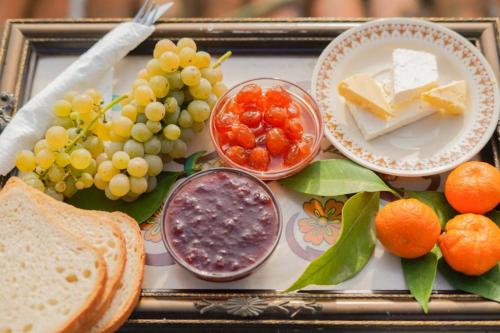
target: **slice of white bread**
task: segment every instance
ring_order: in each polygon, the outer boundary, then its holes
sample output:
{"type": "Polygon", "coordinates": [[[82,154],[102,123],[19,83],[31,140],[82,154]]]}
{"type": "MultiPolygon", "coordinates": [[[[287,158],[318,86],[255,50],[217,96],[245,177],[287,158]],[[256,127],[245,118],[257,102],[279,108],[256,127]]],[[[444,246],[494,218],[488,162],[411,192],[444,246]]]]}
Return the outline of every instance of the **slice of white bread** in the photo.
{"type": "Polygon", "coordinates": [[[144,272],[145,257],[144,244],[140,229],[137,223],[134,219],[123,213],[119,212],[110,213],[102,212],[97,213],[104,214],[118,223],[125,237],[127,253],[127,259],[124,272],[118,289],[108,309],[100,319],[88,332],[99,333],[115,332],[127,319],[137,304],[140,296],[141,288],[144,272]]]}
{"type": "Polygon", "coordinates": [[[7,184],[0,193],[0,332],[73,332],[80,327],[82,321],[93,311],[103,292],[106,279],[106,266],[102,255],[83,239],[62,228],[58,222],[59,217],[51,210],[37,204],[34,199],[17,180],[7,184]]]}
{"type": "Polygon", "coordinates": [[[83,237],[102,255],[105,261],[107,269],[107,279],[102,299],[100,303],[96,305],[92,314],[83,328],[87,328],[94,324],[107,309],[117,289],[125,266],[126,256],[125,239],[120,229],[119,225],[110,218],[92,211],[83,210],[56,200],[38,190],[27,185],[21,180],[15,177],[11,177],[7,184],[16,184],[21,187],[35,199],[40,204],[56,214],[59,220],[62,221],[62,226],[78,236],[83,237]]]}

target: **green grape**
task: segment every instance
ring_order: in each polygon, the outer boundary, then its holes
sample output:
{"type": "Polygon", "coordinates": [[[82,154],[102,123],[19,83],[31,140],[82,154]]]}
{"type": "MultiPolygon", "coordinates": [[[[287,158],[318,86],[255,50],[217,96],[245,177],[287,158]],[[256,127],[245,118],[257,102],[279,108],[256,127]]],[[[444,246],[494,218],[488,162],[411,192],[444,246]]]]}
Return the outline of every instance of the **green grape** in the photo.
{"type": "Polygon", "coordinates": [[[169,153],[172,158],[178,158],[185,157],[187,153],[187,147],[186,143],[179,139],[173,142],[173,147],[171,152],[169,153]]]}
{"type": "Polygon", "coordinates": [[[154,57],[154,58],[159,59],[164,53],[169,51],[172,52],[176,53],[177,51],[177,46],[171,40],[167,39],[163,39],[159,41],[155,45],[153,53],[154,57]]]}
{"type": "Polygon", "coordinates": [[[63,169],[55,164],[53,164],[49,169],[48,168],[47,175],[50,181],[55,183],[63,179],[65,175],[65,173],[63,169]]]}
{"type": "Polygon", "coordinates": [[[155,177],[148,177],[147,182],[148,184],[146,192],[148,193],[153,191],[156,188],[157,184],[157,178],[155,177]]]}
{"type": "Polygon", "coordinates": [[[91,153],[92,157],[96,157],[101,153],[104,151],[104,145],[103,143],[97,136],[93,135],[89,135],[84,141],[81,146],[86,149],[91,153]]]}
{"type": "Polygon", "coordinates": [[[192,96],[197,99],[207,99],[210,94],[212,90],[212,87],[210,83],[207,79],[203,78],[201,78],[198,85],[189,87],[189,91],[192,96]]]}
{"type": "Polygon", "coordinates": [[[141,142],[145,142],[149,140],[152,136],[153,135],[149,130],[145,124],[141,123],[136,123],[132,128],[131,135],[134,140],[141,142]]]}
{"type": "Polygon", "coordinates": [[[211,110],[212,109],[213,109],[218,100],[218,98],[214,93],[210,93],[208,97],[204,100],[209,104],[211,110]]]}
{"type": "Polygon", "coordinates": [[[194,121],[198,122],[202,122],[208,119],[210,115],[210,107],[207,102],[199,100],[192,100],[194,101],[190,102],[187,108],[188,111],[191,115],[194,121]]]}
{"type": "Polygon", "coordinates": [[[121,115],[128,118],[129,119],[133,122],[135,122],[137,118],[137,114],[138,114],[137,110],[135,106],[131,104],[127,104],[122,108],[121,113],[121,115]]]}
{"type": "Polygon", "coordinates": [[[148,119],[154,121],[161,121],[165,115],[165,106],[160,102],[152,102],[147,105],[145,110],[145,114],[147,118],[148,119]]]}
{"type": "Polygon", "coordinates": [[[109,199],[113,201],[115,201],[119,199],[120,199],[120,197],[113,195],[110,190],[109,183],[105,188],[104,190],[105,196],[109,199]]]}
{"type": "Polygon", "coordinates": [[[119,151],[124,150],[124,143],[120,142],[108,141],[105,146],[105,153],[107,154],[107,158],[111,158],[115,152],[119,151]]]}
{"type": "Polygon", "coordinates": [[[191,127],[193,124],[193,120],[190,114],[187,110],[182,110],[179,116],[178,123],[181,127],[186,128],[186,129],[191,127]]]}
{"type": "Polygon", "coordinates": [[[56,156],[55,162],[58,166],[63,167],[64,167],[70,164],[70,158],[69,154],[63,151],[61,152],[59,152],[56,156]]]}
{"type": "Polygon", "coordinates": [[[191,129],[196,133],[200,133],[204,130],[205,126],[205,123],[203,122],[198,122],[194,121],[192,126],[191,129]]]}
{"type": "Polygon", "coordinates": [[[138,197],[139,196],[134,193],[130,192],[125,195],[126,196],[121,197],[121,201],[122,200],[126,202],[132,202],[136,200],[137,200],[138,197]]]}
{"type": "Polygon", "coordinates": [[[80,130],[78,128],[74,127],[67,129],[68,139],[71,140],[75,139],[78,134],[79,134],[80,130]]]}
{"type": "Polygon", "coordinates": [[[222,80],[223,77],[221,69],[219,67],[215,68],[210,67],[208,68],[201,69],[201,76],[206,79],[213,85],[217,82],[222,80]]]}
{"type": "Polygon", "coordinates": [[[94,182],[93,176],[89,173],[82,173],[81,177],[80,177],[79,181],[83,182],[84,186],[84,188],[88,188],[92,186],[94,182]]]}
{"type": "Polygon", "coordinates": [[[146,125],[149,130],[154,134],[158,133],[162,129],[162,125],[161,122],[157,121],[155,121],[147,120],[146,125]]]}
{"type": "Polygon", "coordinates": [[[195,86],[199,84],[201,76],[200,71],[199,69],[194,66],[186,66],[181,72],[181,78],[183,83],[188,86],[195,86]]]}
{"type": "Polygon", "coordinates": [[[36,161],[35,154],[32,152],[28,150],[22,150],[16,154],[16,166],[20,171],[25,172],[31,172],[35,169],[36,165],[36,161]]]}
{"type": "Polygon", "coordinates": [[[22,172],[19,174],[19,178],[24,181],[30,178],[39,178],[39,175],[37,173],[33,172],[28,172],[26,173],[22,172]]]}
{"type": "Polygon", "coordinates": [[[54,104],[52,109],[54,114],[59,117],[67,117],[71,113],[72,107],[71,103],[66,100],[62,99],[63,100],[57,100],[54,104]]]}
{"type": "Polygon", "coordinates": [[[123,137],[117,134],[113,131],[110,131],[109,134],[109,140],[115,142],[120,142],[124,143],[128,138],[129,137],[123,137]]]}
{"type": "Polygon", "coordinates": [[[210,54],[206,52],[202,51],[198,51],[196,54],[194,64],[197,67],[201,69],[202,68],[206,68],[210,66],[211,58],[210,54]]]}
{"type": "Polygon", "coordinates": [[[24,180],[23,181],[28,185],[43,192],[45,191],[45,186],[43,182],[37,177],[31,177],[24,180]]]}
{"type": "Polygon", "coordinates": [[[55,156],[53,152],[47,149],[43,149],[35,155],[35,159],[38,166],[43,170],[47,170],[53,164],[55,160],[55,156]]]}
{"type": "Polygon", "coordinates": [[[217,82],[217,83],[213,85],[213,93],[219,98],[225,93],[226,93],[228,89],[226,85],[225,84],[221,82],[217,82]]]}
{"type": "Polygon", "coordinates": [[[77,180],[75,184],[76,189],[79,190],[83,190],[85,187],[85,185],[83,181],[79,180],[77,180]]]}
{"type": "Polygon", "coordinates": [[[89,89],[84,92],[85,94],[90,96],[93,100],[94,104],[99,105],[103,99],[102,95],[98,90],[94,89],[89,89]]]}
{"type": "Polygon", "coordinates": [[[108,182],[104,181],[99,173],[98,173],[94,175],[94,184],[96,187],[97,188],[101,190],[104,190],[108,184],[108,182]]]}
{"type": "Polygon", "coordinates": [[[52,187],[47,187],[45,190],[45,194],[46,194],[54,199],[58,200],[59,201],[63,201],[64,198],[62,194],[57,191],[52,187]]]}
{"type": "Polygon", "coordinates": [[[90,164],[92,159],[92,156],[89,151],[83,148],[79,148],[71,152],[70,157],[70,162],[73,167],[78,170],[82,170],[87,168],[90,164]]]}
{"type": "Polygon", "coordinates": [[[61,193],[65,191],[66,189],[66,183],[63,181],[58,181],[54,186],[54,188],[56,191],[61,193]]]}
{"type": "Polygon", "coordinates": [[[97,170],[97,172],[100,176],[100,178],[104,181],[110,181],[113,176],[119,173],[119,170],[114,167],[112,161],[107,160],[107,161],[102,162],[99,166],[97,170]]]}
{"type": "Polygon", "coordinates": [[[184,68],[194,64],[194,62],[196,58],[196,51],[190,48],[185,48],[179,51],[180,66],[184,68]]]}
{"type": "Polygon", "coordinates": [[[136,141],[132,139],[131,139],[127,141],[123,147],[123,150],[131,157],[129,158],[139,157],[143,157],[144,155],[144,148],[143,144],[136,141]]]}
{"type": "Polygon", "coordinates": [[[48,148],[47,141],[44,139],[38,141],[37,142],[34,147],[33,152],[34,150],[35,155],[42,150],[48,148]]]}
{"type": "Polygon", "coordinates": [[[148,71],[144,68],[145,69],[141,69],[138,73],[137,77],[138,79],[142,79],[148,81],[150,77],[150,74],[149,76],[148,71]]]}
{"type": "Polygon", "coordinates": [[[170,91],[169,96],[167,99],[168,101],[168,98],[174,98],[176,101],[178,106],[182,105],[184,101],[184,92],[181,90],[173,90],[175,91],[170,91]]]}
{"type": "Polygon", "coordinates": [[[92,175],[96,173],[97,171],[97,164],[96,160],[92,159],[91,162],[88,167],[83,170],[82,171],[86,173],[92,174],[92,175]]]}
{"type": "Polygon", "coordinates": [[[149,85],[150,87],[153,91],[157,99],[158,98],[163,98],[168,95],[169,89],[169,81],[163,76],[157,75],[152,77],[149,81],[149,85]]]}
{"type": "Polygon", "coordinates": [[[161,149],[161,142],[159,138],[155,136],[153,136],[150,140],[145,143],[144,144],[144,150],[146,154],[152,154],[156,155],[160,153],[161,149]]]}
{"type": "Polygon", "coordinates": [[[178,55],[176,53],[169,51],[167,51],[163,53],[159,59],[160,64],[161,68],[164,72],[170,73],[176,71],[179,67],[180,63],[180,59],[178,55]]]}
{"type": "Polygon", "coordinates": [[[176,72],[168,73],[165,76],[169,82],[170,89],[173,90],[178,90],[182,88],[183,88],[184,84],[182,81],[181,77],[181,73],[178,71],[174,71],[176,72]]]}
{"type": "Polygon", "coordinates": [[[165,100],[165,104],[164,102],[166,112],[171,113],[176,112],[179,107],[179,105],[177,101],[174,97],[167,97],[165,100]]]}
{"type": "Polygon", "coordinates": [[[161,138],[161,153],[164,154],[168,154],[173,148],[173,141],[163,138],[161,138]]]}
{"type": "Polygon", "coordinates": [[[142,85],[148,85],[149,83],[149,81],[145,79],[139,78],[140,79],[136,79],[132,84],[132,90],[134,90],[138,87],[142,85]]]}
{"type": "Polygon", "coordinates": [[[64,191],[63,192],[64,197],[69,198],[71,198],[77,191],[77,190],[75,186],[75,181],[70,177],[69,176],[66,180],[66,184],[65,185],[66,187],[64,191]]]}
{"type": "Polygon", "coordinates": [[[144,158],[146,161],[148,165],[148,171],[147,171],[149,176],[155,176],[159,174],[160,174],[163,169],[163,163],[160,157],[156,155],[145,155],[144,158]]]}
{"type": "Polygon", "coordinates": [[[66,129],[69,129],[73,127],[74,125],[73,121],[70,118],[66,117],[55,117],[51,124],[54,126],[60,126],[66,129]]]}
{"type": "Polygon", "coordinates": [[[168,125],[169,124],[176,124],[178,120],[180,113],[180,108],[178,108],[175,112],[166,114],[163,120],[163,123],[168,125]]]}
{"type": "Polygon", "coordinates": [[[130,188],[130,182],[128,177],[124,174],[119,173],[114,176],[113,176],[108,185],[109,186],[109,190],[114,196],[121,197],[125,195],[129,192],[130,188]]]}
{"type": "Polygon", "coordinates": [[[122,151],[118,151],[113,154],[112,159],[112,163],[115,168],[120,170],[125,169],[126,169],[130,160],[129,156],[126,152],[122,151]]]}
{"type": "Polygon", "coordinates": [[[148,74],[150,78],[157,75],[164,75],[165,73],[161,68],[160,63],[158,59],[150,59],[146,65],[146,69],[148,74]]]}
{"type": "Polygon", "coordinates": [[[65,100],[69,102],[70,103],[72,103],[75,96],[79,94],[78,93],[77,91],[69,91],[67,92],[66,92],[63,98],[65,100]]]}
{"type": "Polygon", "coordinates": [[[145,112],[145,105],[137,105],[137,103],[133,104],[135,105],[138,115],[138,118],[140,114],[144,114],[145,112]]]}
{"type": "Polygon", "coordinates": [[[186,143],[192,142],[191,141],[194,136],[194,131],[190,128],[184,128],[181,133],[181,136],[178,138],[181,140],[186,143]]]}
{"type": "Polygon", "coordinates": [[[65,128],[64,128],[60,126],[53,126],[48,129],[45,134],[45,139],[47,143],[49,149],[53,151],[63,148],[66,144],[68,140],[68,135],[65,128]]]}
{"type": "Polygon", "coordinates": [[[195,51],[197,50],[197,46],[194,40],[190,38],[186,38],[186,37],[178,40],[177,44],[177,48],[179,51],[185,48],[189,48],[195,51]]]}
{"type": "Polygon", "coordinates": [[[181,131],[181,130],[178,125],[172,124],[170,124],[163,128],[163,133],[166,139],[173,140],[171,141],[176,140],[180,137],[181,131]]]}
{"type": "Polygon", "coordinates": [[[86,94],[79,94],[81,95],[77,95],[73,98],[72,105],[72,109],[80,114],[86,114],[92,111],[93,107],[93,101],[92,97],[86,94]]]}
{"type": "Polygon", "coordinates": [[[135,194],[139,195],[145,192],[146,192],[148,185],[147,179],[144,177],[130,177],[130,191],[135,194]]]}
{"type": "Polygon", "coordinates": [[[127,170],[127,171],[130,176],[137,177],[141,177],[145,176],[148,171],[148,165],[145,159],[140,157],[136,157],[131,159],[128,165],[127,170]]]}
{"type": "Polygon", "coordinates": [[[132,120],[127,117],[121,115],[119,116],[114,118],[111,123],[111,131],[117,135],[121,137],[126,138],[130,137],[131,131],[132,128],[134,124],[132,120]]]}
{"type": "Polygon", "coordinates": [[[96,157],[95,162],[96,160],[96,165],[97,167],[104,161],[108,160],[108,154],[105,152],[104,152],[100,154],[96,157]]]}
{"type": "Polygon", "coordinates": [[[139,113],[141,114],[138,114],[136,121],[136,123],[143,123],[143,124],[147,123],[147,119],[148,120],[145,114],[143,113],[139,113]]]}
{"type": "Polygon", "coordinates": [[[136,88],[135,88],[133,92],[134,98],[137,104],[141,106],[144,106],[151,102],[155,101],[155,95],[153,91],[149,85],[141,85],[136,88]]]}

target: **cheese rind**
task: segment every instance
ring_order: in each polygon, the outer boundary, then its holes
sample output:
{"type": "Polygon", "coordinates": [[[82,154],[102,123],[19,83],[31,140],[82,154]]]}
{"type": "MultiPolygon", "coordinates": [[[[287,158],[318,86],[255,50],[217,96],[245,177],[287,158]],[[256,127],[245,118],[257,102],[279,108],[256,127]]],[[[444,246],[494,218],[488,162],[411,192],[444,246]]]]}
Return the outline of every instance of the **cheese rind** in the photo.
{"type": "Polygon", "coordinates": [[[434,55],[427,52],[398,48],[393,51],[392,56],[393,101],[392,102],[393,107],[400,108],[420,97],[421,94],[437,86],[438,74],[438,70],[436,58],[434,55]]]}
{"type": "Polygon", "coordinates": [[[446,85],[435,88],[427,92],[422,94],[422,100],[446,113],[458,115],[465,112],[467,101],[467,86],[465,80],[454,81],[446,85]]]}
{"type": "Polygon", "coordinates": [[[383,93],[382,89],[370,75],[366,74],[356,74],[340,82],[338,89],[339,94],[344,97],[347,101],[359,106],[363,107],[369,112],[382,119],[387,119],[393,116],[392,110],[383,93]]]}

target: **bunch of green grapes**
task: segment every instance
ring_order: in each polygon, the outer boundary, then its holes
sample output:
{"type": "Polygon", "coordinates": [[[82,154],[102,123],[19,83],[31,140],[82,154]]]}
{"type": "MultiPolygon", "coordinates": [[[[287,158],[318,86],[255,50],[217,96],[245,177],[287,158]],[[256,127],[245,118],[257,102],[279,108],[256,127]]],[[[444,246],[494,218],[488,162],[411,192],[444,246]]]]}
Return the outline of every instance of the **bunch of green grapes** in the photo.
{"type": "Polygon", "coordinates": [[[159,41],[154,48],[154,57],[138,75],[132,86],[132,92],[103,107],[102,94],[93,89],[81,94],[69,91],[63,99],[56,102],[53,111],[56,117],[53,126],[48,129],[44,138],[36,143],[33,151],[23,150],[16,155],[16,166],[22,173],[21,177],[27,183],[60,200],[71,197],[77,191],[94,185],[105,192],[108,199],[134,201],[140,194],[154,190],[157,183],[156,177],[169,159],[184,157],[187,152],[187,145],[195,134],[202,131],[214,105],[227,88],[222,82],[222,72],[218,66],[230,53],[226,54],[212,65],[209,53],[197,50],[195,42],[189,38],[182,38],[176,44],[166,39],[159,41]],[[106,121],[104,112],[120,101],[123,105],[119,114],[106,121]]]}

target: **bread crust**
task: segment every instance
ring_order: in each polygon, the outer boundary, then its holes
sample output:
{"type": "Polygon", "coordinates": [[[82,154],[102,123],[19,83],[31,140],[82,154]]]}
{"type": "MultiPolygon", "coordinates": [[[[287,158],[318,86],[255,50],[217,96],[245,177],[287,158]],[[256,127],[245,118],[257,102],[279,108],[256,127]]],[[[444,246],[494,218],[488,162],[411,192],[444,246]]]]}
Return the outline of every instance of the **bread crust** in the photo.
{"type": "MultiPolygon", "coordinates": [[[[69,318],[67,322],[61,325],[61,327],[56,330],[56,332],[67,333],[74,332],[81,327],[82,322],[100,301],[104,291],[107,275],[106,264],[101,254],[85,239],[72,233],[65,228],[61,228],[54,213],[51,212],[45,207],[38,205],[37,209],[39,209],[41,214],[48,217],[47,222],[52,224],[68,237],[78,242],[88,250],[96,255],[98,276],[96,286],[90,295],[89,295],[79,311],[69,318]]],[[[11,177],[0,193],[0,200],[8,194],[9,189],[19,187],[25,190],[27,186],[23,181],[16,177],[11,177]]]]}
{"type": "MultiPolygon", "coordinates": [[[[75,214],[86,215],[90,217],[97,223],[101,223],[109,225],[118,238],[119,242],[119,261],[117,265],[118,269],[116,275],[110,278],[108,271],[106,279],[105,283],[104,290],[99,302],[93,305],[93,311],[82,319],[78,332],[85,332],[90,327],[98,321],[108,308],[112,300],[114,295],[118,289],[125,266],[126,258],[126,254],[125,239],[117,222],[103,215],[99,215],[96,211],[85,210],[77,208],[73,206],[57,200],[26,184],[17,177],[11,177],[8,182],[17,183],[34,196],[39,203],[39,206],[43,206],[41,201],[45,201],[44,205],[50,205],[58,209],[65,209],[70,211],[75,214]]],[[[61,226],[69,232],[74,234],[74,232],[66,227],[63,222],[58,222],[61,226]]],[[[75,236],[84,238],[83,236],[75,235],[75,236]]],[[[92,244],[87,240],[86,241],[92,246],[92,244]]]]}

